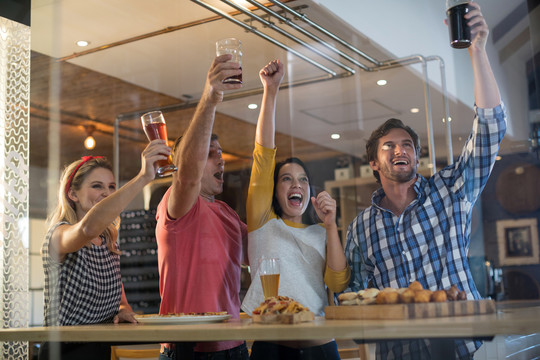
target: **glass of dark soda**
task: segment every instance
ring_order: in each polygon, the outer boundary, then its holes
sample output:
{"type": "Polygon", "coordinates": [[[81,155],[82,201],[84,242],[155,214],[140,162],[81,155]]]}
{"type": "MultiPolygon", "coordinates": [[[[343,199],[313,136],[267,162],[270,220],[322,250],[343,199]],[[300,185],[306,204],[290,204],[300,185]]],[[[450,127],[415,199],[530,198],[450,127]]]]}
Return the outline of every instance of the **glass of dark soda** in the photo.
{"type": "MultiPolygon", "coordinates": [[[[216,41],[216,52],[217,56],[227,54],[231,54],[233,58],[229,61],[235,62],[240,64],[240,70],[242,70],[242,45],[241,41],[235,38],[227,38],[216,41]]],[[[242,84],[242,74],[237,75],[233,76],[223,79],[223,83],[237,84],[242,84]]]]}
{"type": "Polygon", "coordinates": [[[450,45],[454,48],[459,49],[468,48],[471,44],[471,33],[470,28],[467,24],[468,20],[464,18],[464,15],[468,13],[473,8],[469,6],[469,2],[465,0],[446,0],[446,10],[450,39],[450,45]]]}

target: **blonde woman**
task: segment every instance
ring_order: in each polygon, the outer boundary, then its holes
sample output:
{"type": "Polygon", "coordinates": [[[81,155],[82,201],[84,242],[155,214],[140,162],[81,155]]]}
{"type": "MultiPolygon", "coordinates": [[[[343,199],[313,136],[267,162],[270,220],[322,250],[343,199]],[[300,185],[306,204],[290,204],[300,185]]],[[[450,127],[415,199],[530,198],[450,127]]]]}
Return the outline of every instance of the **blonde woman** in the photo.
{"type": "MultiPolygon", "coordinates": [[[[163,140],[153,140],[141,154],[141,171],[118,191],[110,162],[100,156],[87,156],[68,165],[62,175],[59,191],[57,207],[49,218],[49,228],[41,250],[45,275],[44,304],[45,326],[57,326],[127,322],[135,323],[134,314],[126,299],[120,275],[120,252],[117,244],[119,215],[141,189],[155,178],[155,161],[166,158],[170,153],[170,149],[163,140]]],[[[70,343],[44,343],[40,350],[40,359],[110,359],[110,344],[70,343]]]]}

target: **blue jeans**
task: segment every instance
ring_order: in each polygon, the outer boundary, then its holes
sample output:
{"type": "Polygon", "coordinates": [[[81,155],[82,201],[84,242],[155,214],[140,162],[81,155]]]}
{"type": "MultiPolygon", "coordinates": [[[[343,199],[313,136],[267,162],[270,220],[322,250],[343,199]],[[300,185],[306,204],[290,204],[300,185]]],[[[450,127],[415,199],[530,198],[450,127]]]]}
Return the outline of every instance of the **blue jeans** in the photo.
{"type": "Polygon", "coordinates": [[[255,341],[252,346],[251,355],[250,359],[253,360],[339,360],[340,358],[338,351],[336,342],[334,341],[327,343],[323,345],[304,348],[294,348],[272,343],[259,341],[255,341]]]}
{"type": "Polygon", "coordinates": [[[249,360],[249,355],[247,347],[245,343],[236,347],[226,350],[214,352],[194,352],[193,349],[195,343],[175,343],[175,349],[164,348],[164,352],[160,353],[159,360],[236,360],[249,360]]]}

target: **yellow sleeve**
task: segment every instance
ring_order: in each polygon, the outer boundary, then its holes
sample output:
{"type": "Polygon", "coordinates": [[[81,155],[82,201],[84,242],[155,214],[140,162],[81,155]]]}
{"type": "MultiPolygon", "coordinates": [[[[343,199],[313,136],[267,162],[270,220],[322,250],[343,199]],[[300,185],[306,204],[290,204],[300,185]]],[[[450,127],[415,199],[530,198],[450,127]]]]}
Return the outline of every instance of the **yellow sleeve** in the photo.
{"type": "Polygon", "coordinates": [[[346,289],[349,284],[351,272],[348,264],[347,263],[346,268],[340,271],[336,271],[332,269],[326,263],[326,267],[324,277],[324,281],[328,288],[335,293],[339,293],[346,289]]]}
{"type": "Polygon", "coordinates": [[[256,230],[264,225],[268,221],[276,216],[272,209],[272,199],[274,183],[273,183],[276,149],[266,148],[256,143],[253,154],[253,163],[248,191],[247,202],[247,222],[248,232],[256,230]]]}

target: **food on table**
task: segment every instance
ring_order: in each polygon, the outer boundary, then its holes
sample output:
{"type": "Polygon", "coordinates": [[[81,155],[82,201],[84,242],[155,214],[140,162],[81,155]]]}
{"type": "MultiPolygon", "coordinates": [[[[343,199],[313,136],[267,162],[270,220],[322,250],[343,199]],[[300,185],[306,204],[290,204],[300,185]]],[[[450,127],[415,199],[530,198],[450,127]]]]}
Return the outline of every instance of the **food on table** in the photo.
{"type": "Polygon", "coordinates": [[[414,281],[408,287],[396,289],[397,288],[385,288],[381,290],[373,288],[364,289],[357,292],[346,292],[338,295],[338,301],[340,305],[358,305],[381,304],[403,304],[418,303],[441,302],[467,300],[466,293],[453,285],[447,290],[442,289],[434,291],[424,289],[420,282],[414,281]]]}
{"type": "Polygon", "coordinates": [[[452,285],[450,289],[446,290],[447,294],[447,297],[449,301],[453,301],[457,300],[459,294],[459,290],[456,285],[452,285]]]}
{"type": "Polygon", "coordinates": [[[372,288],[367,289],[358,291],[359,292],[348,292],[338,295],[338,299],[340,304],[345,305],[366,305],[375,303],[377,296],[380,292],[378,289],[372,288]]]}
{"type": "Polygon", "coordinates": [[[414,299],[414,303],[426,303],[430,302],[432,291],[423,289],[424,290],[419,290],[415,291],[414,299]]]}
{"type": "Polygon", "coordinates": [[[404,291],[400,292],[399,299],[400,303],[405,303],[405,304],[414,302],[415,291],[409,288],[404,288],[404,291]]]}
{"type": "Polygon", "coordinates": [[[399,301],[399,294],[397,290],[398,289],[389,288],[385,288],[377,295],[376,299],[376,303],[379,304],[397,304],[399,301]]]}
{"type": "Polygon", "coordinates": [[[306,307],[293,299],[285,296],[277,296],[273,297],[269,297],[256,308],[252,311],[254,315],[274,314],[294,314],[302,312],[309,312],[310,310],[306,307]]]}
{"type": "Polygon", "coordinates": [[[280,324],[295,324],[297,323],[313,321],[315,317],[313,312],[312,312],[306,307],[293,299],[285,296],[278,296],[274,297],[269,297],[254,310],[252,314],[252,319],[254,323],[271,324],[279,323],[280,324]]]}
{"type": "Polygon", "coordinates": [[[141,314],[136,315],[137,318],[154,317],[175,317],[196,316],[211,316],[224,315],[228,315],[228,311],[223,311],[219,312],[196,312],[180,313],[158,314],[141,314]]]}
{"type": "Polygon", "coordinates": [[[414,281],[409,285],[409,289],[416,291],[417,290],[423,290],[423,287],[419,281],[414,281]]]}
{"type": "Polygon", "coordinates": [[[438,291],[434,291],[431,295],[431,302],[446,302],[447,300],[447,295],[445,290],[436,290],[438,291]]]}

